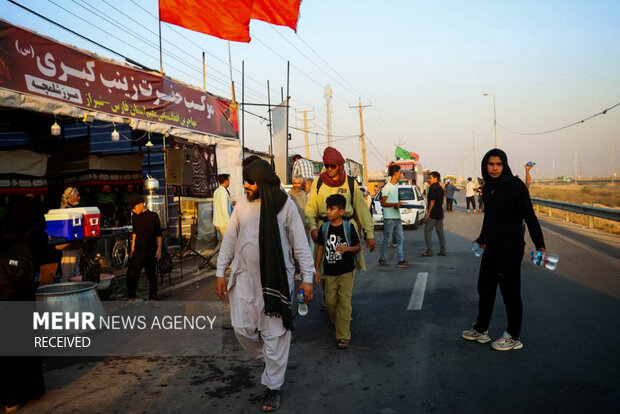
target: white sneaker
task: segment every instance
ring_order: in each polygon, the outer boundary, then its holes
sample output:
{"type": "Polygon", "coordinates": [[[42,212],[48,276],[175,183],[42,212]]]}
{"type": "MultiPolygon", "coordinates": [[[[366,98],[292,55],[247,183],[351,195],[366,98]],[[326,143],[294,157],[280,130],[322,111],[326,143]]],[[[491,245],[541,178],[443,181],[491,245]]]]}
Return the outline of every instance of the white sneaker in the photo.
{"type": "Polygon", "coordinates": [[[462,332],[461,336],[465,339],[473,341],[476,341],[480,343],[487,343],[491,340],[489,336],[488,335],[488,331],[481,333],[472,328],[472,329],[467,330],[462,332]]]}
{"type": "Polygon", "coordinates": [[[523,348],[523,344],[519,340],[515,340],[506,332],[504,332],[503,336],[498,339],[492,343],[492,348],[496,350],[501,351],[518,350],[523,348]]]}

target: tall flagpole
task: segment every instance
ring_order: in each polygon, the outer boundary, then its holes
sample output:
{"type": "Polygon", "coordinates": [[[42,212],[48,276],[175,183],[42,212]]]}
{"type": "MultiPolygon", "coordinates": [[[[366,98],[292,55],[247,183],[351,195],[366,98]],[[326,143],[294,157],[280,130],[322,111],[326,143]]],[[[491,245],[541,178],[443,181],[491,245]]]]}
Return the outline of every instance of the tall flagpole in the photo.
{"type": "Polygon", "coordinates": [[[160,74],[163,76],[164,73],[163,68],[162,46],[161,26],[161,17],[159,16],[158,15],[159,19],[159,46],[160,66],[160,74]]]}
{"type": "Polygon", "coordinates": [[[245,108],[244,103],[245,105],[244,86],[244,78],[245,80],[244,71],[244,60],[242,60],[242,100],[241,104],[242,118],[242,131],[241,140],[242,158],[245,158],[244,149],[244,140],[245,120],[245,108]]]}
{"type": "Polygon", "coordinates": [[[273,163],[273,140],[272,121],[272,117],[270,103],[270,83],[268,79],[267,81],[267,86],[268,108],[269,130],[270,138],[269,153],[272,158],[271,159],[273,163]]]}
{"type": "Polygon", "coordinates": [[[230,78],[231,86],[231,94],[233,103],[236,105],[235,91],[233,77],[232,69],[232,65],[231,50],[230,41],[228,41],[228,45],[229,63],[230,78]]]}

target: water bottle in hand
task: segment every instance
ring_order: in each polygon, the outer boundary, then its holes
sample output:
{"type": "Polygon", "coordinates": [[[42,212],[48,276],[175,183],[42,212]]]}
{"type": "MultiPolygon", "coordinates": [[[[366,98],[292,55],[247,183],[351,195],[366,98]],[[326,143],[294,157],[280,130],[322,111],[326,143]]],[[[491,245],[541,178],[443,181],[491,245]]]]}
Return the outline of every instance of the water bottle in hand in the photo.
{"type": "Polygon", "coordinates": [[[298,314],[301,316],[306,316],[308,313],[308,306],[304,301],[304,290],[300,289],[297,295],[298,305],[298,314]]]}
{"type": "Polygon", "coordinates": [[[554,270],[557,268],[559,260],[559,255],[553,254],[543,253],[539,251],[531,251],[531,260],[535,265],[547,268],[549,270],[554,270]]]}
{"type": "Polygon", "coordinates": [[[476,257],[480,257],[483,255],[484,251],[484,249],[480,247],[479,243],[475,242],[473,242],[471,247],[473,252],[476,257]]]}

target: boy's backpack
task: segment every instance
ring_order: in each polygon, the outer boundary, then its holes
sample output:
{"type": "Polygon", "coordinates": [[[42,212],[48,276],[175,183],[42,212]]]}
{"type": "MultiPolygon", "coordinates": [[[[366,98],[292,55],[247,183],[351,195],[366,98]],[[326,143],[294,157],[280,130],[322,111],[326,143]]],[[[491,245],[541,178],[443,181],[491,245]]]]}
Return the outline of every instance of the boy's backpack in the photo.
{"type": "MultiPolygon", "coordinates": [[[[351,246],[351,230],[352,226],[349,220],[343,219],[343,224],[345,239],[348,245],[351,246]]],[[[324,242],[326,243],[328,238],[328,233],[330,222],[328,221],[322,225],[322,230],[324,242]]],[[[354,261],[356,264],[359,259],[359,251],[354,254],[354,261]]]]}
{"type": "Polygon", "coordinates": [[[12,300],[22,298],[35,288],[35,274],[36,270],[35,263],[28,253],[29,247],[20,253],[16,253],[14,249],[8,247],[10,243],[14,248],[16,244],[22,244],[27,247],[26,242],[16,237],[10,236],[5,236],[0,251],[0,300],[12,300]]]}

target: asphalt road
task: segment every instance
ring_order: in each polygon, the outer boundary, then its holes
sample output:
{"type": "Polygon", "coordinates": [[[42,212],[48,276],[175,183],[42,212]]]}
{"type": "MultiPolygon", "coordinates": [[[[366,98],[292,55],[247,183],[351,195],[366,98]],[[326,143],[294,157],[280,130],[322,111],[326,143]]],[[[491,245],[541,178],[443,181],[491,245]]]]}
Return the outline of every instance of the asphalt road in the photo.
{"type": "MultiPolygon", "coordinates": [[[[397,269],[395,249],[389,249],[390,268],[378,267],[378,251],[367,255],[368,271],[357,274],[353,298],[352,342],[349,351],[337,350],[327,314],[320,310],[318,297],[310,305],[309,316],[296,318],[296,342],[292,344],[286,383],[282,391],[282,413],[397,413],[458,412],[549,413],[618,412],[620,405],[620,362],[618,321],[620,314],[620,238],[556,221],[542,221],[548,251],[561,255],[558,270],[551,272],[524,262],[522,269],[522,294],[524,303],[523,350],[500,353],[485,345],[462,340],[459,332],[470,327],[477,312],[476,282],[480,259],[473,256],[469,245],[480,229],[483,215],[468,215],[459,207],[447,216],[445,223],[449,256],[421,258],[424,248],[422,228],[405,231],[405,257],[414,266],[410,269],[397,269]],[[422,296],[411,297],[416,283],[422,296]]],[[[243,353],[230,329],[224,329],[221,357],[45,359],[47,396],[23,408],[24,413],[80,413],[84,412],[165,413],[185,412],[224,413],[260,412],[262,363],[243,353]]],[[[213,277],[179,289],[167,298],[177,300],[215,300],[213,277]]],[[[499,292],[489,334],[495,339],[502,334],[507,320],[499,292]]],[[[383,235],[377,234],[379,244],[383,235]]]]}

